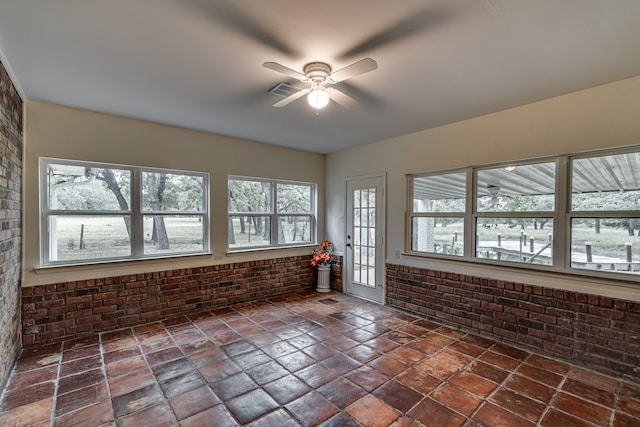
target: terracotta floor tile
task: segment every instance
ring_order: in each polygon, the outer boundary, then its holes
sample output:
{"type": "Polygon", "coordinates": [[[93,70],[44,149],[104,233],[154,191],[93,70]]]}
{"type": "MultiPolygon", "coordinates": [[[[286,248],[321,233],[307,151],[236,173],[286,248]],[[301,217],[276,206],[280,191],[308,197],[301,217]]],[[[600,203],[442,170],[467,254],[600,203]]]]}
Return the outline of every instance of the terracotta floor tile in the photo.
{"type": "Polygon", "coordinates": [[[439,378],[443,380],[449,378],[453,374],[459,371],[460,367],[453,364],[447,361],[441,359],[435,356],[432,356],[415,365],[416,368],[424,371],[430,375],[439,378]]]}
{"type": "Polygon", "coordinates": [[[493,382],[467,371],[462,371],[449,379],[449,382],[463,389],[483,398],[489,395],[497,386],[497,384],[493,382]]]}
{"type": "Polygon", "coordinates": [[[177,423],[175,417],[171,409],[166,403],[162,402],[150,407],[145,408],[126,416],[117,419],[117,423],[118,427],[138,427],[146,425],[156,427],[174,427],[177,423]]]}
{"type": "Polygon", "coordinates": [[[606,425],[609,421],[612,411],[587,400],[582,399],[569,394],[568,393],[560,392],[554,398],[552,402],[553,406],[558,409],[586,421],[599,425],[606,425]]]}
{"type": "Polygon", "coordinates": [[[542,402],[549,402],[555,392],[555,389],[521,375],[514,374],[506,381],[505,386],[506,387],[517,392],[538,400],[542,402]]]}
{"type": "Polygon", "coordinates": [[[429,393],[442,383],[441,380],[419,369],[411,368],[396,377],[397,381],[411,388],[424,395],[429,393]]]}
{"type": "Polygon", "coordinates": [[[318,391],[336,406],[342,410],[354,402],[367,394],[367,393],[364,389],[345,378],[341,377],[319,388],[318,391]]]}
{"type": "Polygon", "coordinates": [[[506,370],[513,370],[517,368],[522,362],[521,361],[499,353],[491,351],[487,351],[487,352],[481,355],[478,359],[484,362],[488,363],[506,370]]]}
{"type": "Polygon", "coordinates": [[[424,395],[396,381],[388,381],[372,393],[375,396],[379,398],[392,407],[403,413],[407,412],[414,406],[421,401],[424,395]]]}
{"type": "Polygon", "coordinates": [[[501,407],[517,414],[530,421],[535,422],[537,421],[544,410],[546,405],[525,396],[506,389],[500,389],[491,396],[491,401],[501,407]]]}
{"type": "Polygon", "coordinates": [[[159,383],[160,387],[167,398],[174,397],[188,391],[199,387],[206,384],[205,382],[199,373],[195,371],[187,371],[187,372],[171,378],[159,383]]]}
{"type": "Polygon", "coordinates": [[[207,382],[214,383],[234,374],[243,371],[236,363],[228,359],[224,359],[202,367],[199,370],[207,382]]]}
{"type": "Polygon", "coordinates": [[[288,375],[272,382],[264,385],[263,388],[273,399],[281,405],[286,404],[298,398],[311,391],[311,388],[304,382],[293,375],[288,375]]]}
{"type": "Polygon", "coordinates": [[[359,345],[349,350],[345,353],[350,357],[364,364],[380,356],[381,353],[365,345],[359,345]]]}
{"type": "Polygon", "coordinates": [[[55,415],[60,416],[68,412],[105,400],[109,397],[107,384],[106,381],[94,385],[65,394],[61,394],[57,396],[56,403],[55,415]]]}
{"type": "Polygon", "coordinates": [[[393,377],[401,373],[409,367],[407,365],[391,357],[384,355],[368,363],[368,366],[372,367],[376,369],[382,373],[390,377],[393,377]]]}
{"type": "Polygon", "coordinates": [[[162,392],[156,383],[113,398],[112,403],[116,418],[124,416],[156,404],[163,400],[162,392]]]}
{"type": "Polygon", "coordinates": [[[147,359],[150,366],[154,366],[166,363],[167,362],[178,359],[183,358],[184,356],[181,350],[177,347],[169,347],[162,350],[152,353],[146,354],[147,359]]]}
{"type": "Polygon", "coordinates": [[[37,423],[50,420],[53,403],[53,399],[46,399],[37,402],[17,407],[13,409],[4,412],[0,412],[0,426],[9,426],[34,425],[37,423]]]}
{"type": "Polygon", "coordinates": [[[483,400],[480,398],[467,392],[460,388],[449,384],[445,384],[431,393],[431,398],[456,411],[466,416],[468,416],[477,409],[483,400]]]}
{"type": "Polygon", "coordinates": [[[546,357],[534,354],[533,353],[526,361],[527,364],[541,368],[555,373],[560,375],[564,375],[569,369],[569,364],[562,362],[546,357]]]}
{"type": "Polygon", "coordinates": [[[621,382],[605,375],[577,367],[572,367],[567,378],[591,385],[605,391],[613,393],[617,391],[621,382]]]}
{"type": "Polygon", "coordinates": [[[237,397],[228,401],[226,405],[231,413],[233,413],[240,423],[245,424],[270,412],[279,406],[263,389],[257,389],[245,394],[237,397]]]}
{"type": "Polygon", "coordinates": [[[388,426],[402,415],[401,412],[395,409],[380,399],[372,395],[368,395],[359,400],[347,409],[348,414],[363,425],[369,427],[384,427],[388,426]]]}
{"type": "Polygon", "coordinates": [[[612,425],[612,427],[637,427],[640,423],[640,418],[636,418],[620,412],[616,412],[612,425]]]}
{"type": "Polygon", "coordinates": [[[64,377],[81,373],[95,369],[100,369],[102,366],[102,360],[99,354],[94,356],[73,360],[69,362],[61,364],[59,376],[64,377]]]}
{"type": "Polygon", "coordinates": [[[221,403],[220,399],[214,394],[208,386],[202,386],[169,399],[169,403],[178,421],[185,419],[215,406],[221,403]]]}
{"type": "Polygon", "coordinates": [[[290,372],[295,372],[299,370],[309,366],[317,362],[315,359],[307,355],[301,351],[297,351],[276,359],[277,362],[290,372]]]}
{"type": "Polygon", "coordinates": [[[141,354],[137,356],[131,357],[124,359],[119,360],[106,364],[105,368],[107,375],[107,377],[112,378],[121,376],[128,373],[142,370],[147,368],[147,362],[141,354]]]}
{"type": "Polygon", "coordinates": [[[286,411],[281,409],[274,412],[272,412],[265,416],[256,420],[248,425],[248,427],[297,427],[300,425],[297,420],[291,417],[286,411]]]}
{"type": "Polygon", "coordinates": [[[390,351],[387,355],[398,360],[406,365],[410,366],[419,362],[425,358],[425,354],[419,351],[406,346],[402,346],[390,351]]]}
{"type": "Polygon", "coordinates": [[[320,363],[325,367],[330,369],[338,374],[343,374],[357,368],[361,367],[363,365],[361,363],[349,357],[344,354],[336,354],[336,355],[324,360],[320,363]]]}
{"type": "Polygon", "coordinates": [[[371,391],[375,389],[385,382],[389,380],[389,377],[374,369],[367,366],[363,366],[347,374],[347,378],[353,382],[357,384],[363,388],[367,391],[371,391]]]}
{"type": "Polygon", "coordinates": [[[362,425],[356,421],[350,416],[343,412],[341,412],[336,415],[321,425],[320,427],[361,427],[362,425]]]}
{"type": "MultiPolygon", "coordinates": [[[[535,424],[527,420],[502,408],[491,403],[485,403],[474,416],[474,420],[477,420],[482,426],[501,427],[533,427],[535,424]]],[[[559,427],[563,424],[558,424],[554,427],[559,427]]],[[[566,426],[574,427],[573,425],[567,424],[566,426]]]]}
{"type": "MultiPolygon", "coordinates": [[[[457,427],[461,426],[465,423],[466,418],[437,402],[427,397],[407,414],[411,417],[414,418],[426,426],[451,427],[457,427]]],[[[487,425],[494,426],[492,424],[487,425]]],[[[516,426],[508,426],[512,427],[516,426]]]]}
{"type": "Polygon", "coordinates": [[[247,373],[257,384],[262,385],[268,383],[285,376],[289,374],[287,370],[275,361],[270,361],[270,362],[247,369],[247,373]]]}
{"type": "Polygon", "coordinates": [[[485,363],[484,362],[474,361],[469,364],[465,369],[470,372],[494,382],[499,383],[503,381],[509,374],[509,372],[504,370],[485,363]]]}
{"type": "Polygon", "coordinates": [[[210,386],[213,391],[221,400],[226,401],[257,388],[258,386],[246,373],[242,372],[226,378],[210,385],[210,386]]]}
{"type": "Polygon", "coordinates": [[[313,388],[319,387],[331,381],[338,376],[336,373],[330,369],[323,366],[318,363],[298,371],[294,374],[301,379],[306,383],[313,388]]]}
{"type": "Polygon", "coordinates": [[[27,386],[31,386],[36,384],[56,380],[58,372],[58,366],[56,365],[46,367],[22,372],[17,372],[11,377],[7,386],[7,390],[19,389],[27,386]]]}
{"type": "Polygon", "coordinates": [[[627,396],[620,395],[618,399],[616,409],[640,420],[640,401],[627,396]]]}
{"type": "Polygon", "coordinates": [[[528,357],[530,353],[524,350],[522,350],[504,343],[497,343],[490,349],[493,351],[510,357],[517,360],[523,360],[528,357]]]}
{"type": "Polygon", "coordinates": [[[108,382],[112,398],[154,383],[156,380],[150,370],[144,369],[113,378],[109,378],[108,382]]]}
{"type": "Polygon", "coordinates": [[[556,427],[560,426],[583,427],[593,427],[593,425],[573,416],[567,414],[558,410],[551,408],[544,416],[539,425],[542,427],[556,427]]]}
{"type": "Polygon", "coordinates": [[[611,392],[605,391],[597,387],[572,379],[567,379],[562,386],[562,391],[568,392],[595,403],[607,406],[612,406],[615,401],[615,394],[611,392]]]}
{"type": "Polygon", "coordinates": [[[334,415],[339,412],[338,408],[320,393],[313,391],[285,405],[286,409],[290,412],[305,426],[317,426],[334,415]]]}
{"type": "Polygon", "coordinates": [[[109,423],[113,421],[113,413],[111,403],[108,401],[103,401],[98,403],[73,411],[56,418],[55,423],[56,426],[67,426],[90,427],[98,426],[109,423]]]}
{"type": "Polygon", "coordinates": [[[381,425],[394,427],[453,426],[475,427],[580,426],[637,427],[640,423],[640,385],[618,379],[465,332],[340,293],[320,294],[313,290],[251,302],[111,332],[36,349],[25,349],[9,379],[0,408],[0,425],[31,425],[37,427],[75,425],[100,426],[147,425],[287,427],[304,425],[324,427],[381,425]]]}

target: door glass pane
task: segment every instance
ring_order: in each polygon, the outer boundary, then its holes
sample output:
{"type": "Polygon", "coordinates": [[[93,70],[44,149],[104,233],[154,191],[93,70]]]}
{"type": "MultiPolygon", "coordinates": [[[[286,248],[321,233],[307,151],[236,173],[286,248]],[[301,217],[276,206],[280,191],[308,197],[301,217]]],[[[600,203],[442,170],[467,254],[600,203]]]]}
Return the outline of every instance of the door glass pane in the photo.
{"type": "Polygon", "coordinates": [[[354,275],[353,279],[355,283],[374,288],[376,287],[375,268],[376,264],[375,255],[376,230],[375,205],[376,187],[372,188],[354,191],[354,207],[357,199],[359,208],[354,208],[353,242],[354,264],[353,269],[354,275]]]}

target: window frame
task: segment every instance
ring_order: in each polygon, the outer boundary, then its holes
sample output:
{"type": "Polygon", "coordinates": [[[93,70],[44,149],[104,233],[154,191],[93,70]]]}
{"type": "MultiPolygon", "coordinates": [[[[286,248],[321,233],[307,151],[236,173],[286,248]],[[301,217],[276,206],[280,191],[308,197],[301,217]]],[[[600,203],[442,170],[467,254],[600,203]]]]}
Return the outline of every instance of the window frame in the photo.
{"type": "MultiPolygon", "coordinates": [[[[468,262],[527,270],[538,270],[559,273],[568,273],[584,276],[640,282],[640,274],[621,271],[591,270],[571,266],[572,220],[576,218],[640,218],[640,210],[572,211],[572,160],[629,153],[640,153],[640,145],[625,147],[608,149],[504,162],[422,173],[407,174],[407,201],[406,205],[404,254],[422,258],[468,262]],[[466,194],[467,204],[464,214],[465,232],[464,253],[463,257],[444,254],[414,251],[411,232],[413,218],[421,216],[442,216],[413,212],[413,178],[459,172],[467,170],[466,194]],[[554,211],[517,211],[501,212],[479,211],[477,205],[477,193],[478,171],[502,167],[521,166],[554,161],[556,164],[554,211]],[[553,222],[553,252],[551,265],[546,265],[481,258],[476,255],[477,234],[476,227],[478,218],[500,218],[502,217],[551,218],[553,222]]],[[[455,216],[450,213],[446,216],[455,216]]]]}
{"type": "Polygon", "coordinates": [[[40,267],[69,266],[97,264],[137,260],[145,260],[210,254],[210,175],[206,172],[190,171],[99,162],[45,157],[39,157],[39,201],[40,209],[39,216],[40,229],[39,233],[40,255],[40,267]],[[50,190],[47,171],[49,166],[53,164],[89,168],[117,169],[130,171],[130,190],[129,207],[128,211],[118,210],[74,210],[50,209],[50,190]],[[88,258],[69,260],[50,260],[52,239],[49,228],[49,217],[62,215],[67,216],[90,216],[101,217],[108,216],[123,217],[128,216],[131,222],[130,255],[122,256],[88,258]],[[202,198],[203,196],[202,211],[161,211],[157,212],[150,210],[145,211],[142,205],[143,192],[142,175],[146,172],[200,177],[203,181],[202,198]],[[202,216],[202,250],[191,250],[150,254],[145,254],[144,225],[143,217],[159,215],[184,216],[202,216]]]}
{"type": "Polygon", "coordinates": [[[271,204],[269,212],[230,212],[229,191],[227,191],[227,253],[235,253],[286,248],[312,246],[317,245],[317,198],[318,188],[317,183],[289,180],[233,175],[229,175],[227,179],[227,190],[229,190],[229,184],[231,180],[241,180],[267,183],[271,184],[271,204]],[[239,246],[231,247],[229,239],[229,229],[230,219],[237,216],[252,217],[268,217],[270,221],[271,244],[263,245],[239,246]],[[300,212],[278,213],[278,184],[287,185],[294,185],[309,186],[311,190],[310,199],[310,210],[307,212],[300,212]],[[293,216],[309,218],[310,230],[309,229],[310,241],[300,242],[290,242],[282,243],[278,242],[279,219],[282,217],[293,217],[293,216]]]}

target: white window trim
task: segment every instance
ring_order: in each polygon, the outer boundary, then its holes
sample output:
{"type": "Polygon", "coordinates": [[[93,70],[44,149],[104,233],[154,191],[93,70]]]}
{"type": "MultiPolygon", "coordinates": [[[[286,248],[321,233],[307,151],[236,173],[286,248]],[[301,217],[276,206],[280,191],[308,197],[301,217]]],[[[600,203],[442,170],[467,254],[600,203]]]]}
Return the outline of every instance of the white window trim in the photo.
{"type": "Polygon", "coordinates": [[[39,160],[40,216],[40,268],[100,264],[116,262],[181,257],[207,254],[211,253],[210,248],[210,203],[209,199],[210,187],[209,173],[137,166],[87,161],[42,157],[39,160]],[[129,211],[61,210],[49,209],[49,190],[46,171],[49,164],[60,164],[85,167],[110,168],[131,171],[131,194],[129,211]],[[114,257],[56,261],[49,261],[50,249],[49,216],[54,215],[77,216],[131,216],[131,255],[114,257]],[[178,212],[166,211],[158,212],[142,210],[142,186],[141,181],[143,172],[161,173],[196,176],[203,179],[203,211],[182,211],[178,212]],[[155,254],[144,254],[144,234],[143,219],[144,215],[165,215],[186,216],[201,215],[203,219],[203,249],[196,251],[185,251],[155,254]]]}
{"type": "Polygon", "coordinates": [[[596,211],[572,211],[570,205],[571,191],[571,160],[574,159],[640,152],[640,146],[627,147],[601,150],[539,158],[472,166],[462,169],[442,170],[424,173],[407,174],[407,206],[405,220],[405,245],[404,254],[412,257],[445,261],[469,263],[513,269],[567,274],[634,282],[640,282],[640,274],[630,274],[623,272],[589,270],[571,267],[571,219],[589,217],[598,218],[610,217],[617,218],[640,218],[640,210],[596,211]],[[412,251],[411,230],[412,218],[422,216],[456,216],[460,213],[413,213],[413,178],[459,172],[462,170],[467,170],[466,191],[466,210],[463,216],[465,220],[464,252],[463,256],[412,251]],[[556,161],[555,211],[515,212],[477,212],[476,195],[477,171],[491,168],[526,165],[544,162],[556,161]],[[479,258],[475,255],[476,239],[475,225],[477,217],[551,217],[553,221],[553,264],[550,266],[501,261],[479,258]]]}
{"type": "MultiPolygon", "coordinates": [[[[278,179],[274,179],[234,175],[229,175],[227,181],[232,180],[241,180],[263,182],[267,182],[271,184],[272,200],[271,212],[230,212],[227,207],[227,219],[234,216],[257,217],[270,217],[272,242],[270,245],[263,245],[230,247],[228,238],[229,234],[229,221],[227,220],[227,254],[235,254],[245,252],[274,250],[274,249],[297,248],[317,245],[317,184],[308,182],[278,179]],[[283,184],[304,185],[310,186],[312,190],[310,212],[304,214],[303,212],[282,214],[277,213],[277,183],[283,184]],[[278,218],[282,216],[295,216],[310,217],[310,229],[311,242],[289,243],[280,243],[277,241],[278,231],[278,218]]],[[[229,208],[229,194],[227,190],[227,205],[229,208]]]]}

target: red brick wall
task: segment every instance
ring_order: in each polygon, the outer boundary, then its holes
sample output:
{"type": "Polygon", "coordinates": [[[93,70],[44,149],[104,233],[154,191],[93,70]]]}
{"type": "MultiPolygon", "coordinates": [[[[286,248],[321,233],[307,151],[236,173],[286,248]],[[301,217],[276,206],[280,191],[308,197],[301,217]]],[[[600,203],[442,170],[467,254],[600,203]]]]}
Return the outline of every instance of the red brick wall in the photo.
{"type": "Polygon", "coordinates": [[[575,292],[476,277],[418,268],[387,264],[386,280],[387,290],[386,303],[391,306],[422,315],[427,318],[490,336],[554,356],[564,358],[605,373],[634,380],[640,379],[640,303],[575,292]]]}
{"type": "Polygon", "coordinates": [[[167,271],[52,284],[23,288],[22,313],[23,339],[25,347],[33,347],[89,335],[96,332],[121,328],[155,321],[181,315],[201,312],[227,305],[246,301],[264,299],[279,295],[311,289],[314,285],[314,273],[309,264],[310,258],[306,256],[291,257],[167,271]]]}
{"type": "Polygon", "coordinates": [[[0,63],[0,389],[1,391],[15,359],[21,349],[20,332],[20,291],[22,216],[21,185],[22,177],[22,111],[23,103],[2,63],[0,63]]]}

